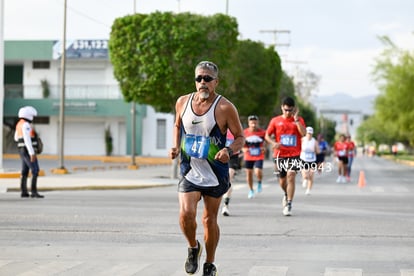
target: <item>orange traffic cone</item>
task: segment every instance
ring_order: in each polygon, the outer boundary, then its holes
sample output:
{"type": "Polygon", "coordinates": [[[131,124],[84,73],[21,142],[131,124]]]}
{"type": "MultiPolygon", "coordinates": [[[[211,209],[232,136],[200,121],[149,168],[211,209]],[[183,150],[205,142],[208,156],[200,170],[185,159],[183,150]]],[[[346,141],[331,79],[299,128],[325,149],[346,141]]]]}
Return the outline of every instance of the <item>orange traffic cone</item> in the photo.
{"type": "Polygon", "coordinates": [[[361,169],[358,182],[358,187],[361,188],[365,187],[366,185],[364,170],[363,172],[361,169]]]}

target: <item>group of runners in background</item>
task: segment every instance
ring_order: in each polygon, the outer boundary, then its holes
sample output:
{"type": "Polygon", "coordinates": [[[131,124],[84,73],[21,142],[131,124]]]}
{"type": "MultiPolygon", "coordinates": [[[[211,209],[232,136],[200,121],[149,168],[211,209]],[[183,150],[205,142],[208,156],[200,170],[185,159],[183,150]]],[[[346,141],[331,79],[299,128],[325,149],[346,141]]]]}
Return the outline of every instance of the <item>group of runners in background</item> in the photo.
{"type": "MultiPolygon", "coordinates": [[[[237,171],[244,167],[248,189],[248,198],[253,199],[257,193],[262,193],[263,163],[266,157],[266,152],[269,148],[273,149],[273,158],[275,165],[275,173],[278,177],[280,185],[285,194],[282,201],[283,209],[283,214],[287,216],[291,215],[292,203],[295,190],[294,179],[297,172],[301,171],[302,181],[302,186],[305,190],[305,194],[310,195],[314,181],[314,175],[326,171],[325,164],[325,157],[332,152],[338,168],[338,174],[337,183],[351,182],[351,170],[353,159],[356,154],[356,147],[350,135],[341,134],[331,149],[321,133],[314,137],[314,129],[310,126],[305,127],[303,119],[297,115],[299,110],[295,107],[293,99],[288,98],[282,105],[282,115],[274,117],[270,122],[268,128],[264,129],[260,127],[258,115],[250,115],[247,119],[247,126],[244,130],[245,144],[241,151],[234,152],[230,159],[229,168],[230,182],[233,182],[237,171]],[[257,184],[253,185],[256,178],[257,184]],[[305,136],[301,135],[304,130],[305,136]]],[[[229,205],[232,191],[231,187],[223,198],[222,215],[230,216],[229,205]]],[[[227,136],[227,145],[231,144],[234,138],[229,130],[227,136]]],[[[332,170],[332,163],[329,169],[332,170]]]]}

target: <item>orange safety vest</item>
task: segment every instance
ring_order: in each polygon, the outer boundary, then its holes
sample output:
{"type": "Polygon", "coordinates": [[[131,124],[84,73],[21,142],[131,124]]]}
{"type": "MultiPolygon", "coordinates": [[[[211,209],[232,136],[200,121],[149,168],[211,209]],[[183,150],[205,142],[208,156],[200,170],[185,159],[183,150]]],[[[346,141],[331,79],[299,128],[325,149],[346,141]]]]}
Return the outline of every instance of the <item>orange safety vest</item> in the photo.
{"type": "MultiPolygon", "coordinates": [[[[17,142],[17,146],[20,147],[25,147],[25,145],[23,135],[23,125],[26,121],[24,119],[20,119],[16,125],[17,138],[18,138],[17,142]]],[[[36,136],[36,134],[33,128],[31,128],[30,135],[32,141],[32,145],[33,147],[37,146],[37,142],[35,146],[36,139],[34,139],[36,136]]]]}

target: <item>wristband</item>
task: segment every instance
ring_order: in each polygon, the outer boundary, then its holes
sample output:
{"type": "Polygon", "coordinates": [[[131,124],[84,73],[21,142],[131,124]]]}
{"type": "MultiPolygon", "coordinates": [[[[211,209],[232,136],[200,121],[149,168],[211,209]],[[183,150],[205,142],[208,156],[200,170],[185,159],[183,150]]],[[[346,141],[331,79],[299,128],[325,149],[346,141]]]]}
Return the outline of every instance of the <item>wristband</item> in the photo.
{"type": "Polygon", "coordinates": [[[232,156],[233,154],[233,150],[229,147],[224,147],[227,149],[229,156],[232,156]]]}

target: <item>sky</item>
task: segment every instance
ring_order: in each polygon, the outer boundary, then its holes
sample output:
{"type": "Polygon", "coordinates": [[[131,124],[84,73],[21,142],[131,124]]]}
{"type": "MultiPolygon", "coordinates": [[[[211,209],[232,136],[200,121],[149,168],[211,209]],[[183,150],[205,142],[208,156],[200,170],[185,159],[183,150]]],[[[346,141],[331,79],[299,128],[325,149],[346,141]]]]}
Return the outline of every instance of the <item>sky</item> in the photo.
{"type": "MultiPolygon", "coordinates": [[[[115,19],[134,13],[151,13],[157,11],[188,12],[207,15],[218,13],[227,13],[237,19],[240,39],[248,39],[264,43],[265,45],[280,44],[276,48],[282,59],[282,68],[292,76],[301,71],[309,71],[320,77],[319,87],[313,92],[316,97],[332,95],[340,93],[356,97],[380,94],[372,78],[372,71],[375,61],[385,47],[377,37],[387,35],[398,47],[414,50],[414,1],[410,0],[287,0],[212,0],[208,1],[196,0],[134,0],[106,0],[67,0],[67,39],[109,39],[111,26],[115,19]]],[[[63,33],[64,0],[0,0],[4,2],[4,40],[62,40],[63,33]]]]}

